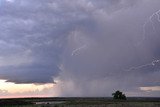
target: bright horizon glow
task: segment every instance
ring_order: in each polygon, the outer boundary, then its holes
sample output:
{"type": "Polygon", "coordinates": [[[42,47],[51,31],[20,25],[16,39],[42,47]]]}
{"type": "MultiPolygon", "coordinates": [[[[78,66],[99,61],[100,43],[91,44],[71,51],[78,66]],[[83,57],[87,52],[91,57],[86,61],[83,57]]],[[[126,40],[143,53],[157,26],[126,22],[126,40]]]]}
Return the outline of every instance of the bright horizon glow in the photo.
{"type": "Polygon", "coordinates": [[[141,90],[146,91],[150,91],[148,92],[153,91],[160,91],[160,86],[153,86],[151,87],[140,87],[141,90]]]}
{"type": "Polygon", "coordinates": [[[49,97],[54,96],[54,93],[52,93],[52,90],[54,86],[55,85],[51,83],[45,84],[17,84],[10,82],[6,82],[6,80],[0,80],[0,91],[4,94],[0,95],[0,98],[15,98],[22,97],[20,98],[25,97],[49,97]],[[47,94],[46,90],[49,91],[47,94]]]}

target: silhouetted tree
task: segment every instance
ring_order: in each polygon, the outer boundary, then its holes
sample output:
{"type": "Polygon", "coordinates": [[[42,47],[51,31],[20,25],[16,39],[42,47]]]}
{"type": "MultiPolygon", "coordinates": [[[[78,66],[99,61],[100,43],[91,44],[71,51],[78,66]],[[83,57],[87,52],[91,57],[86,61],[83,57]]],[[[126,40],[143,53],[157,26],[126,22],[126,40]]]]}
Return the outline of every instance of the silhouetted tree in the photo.
{"type": "Polygon", "coordinates": [[[117,99],[126,100],[126,98],[125,94],[124,94],[120,91],[118,90],[114,93],[112,93],[113,99],[117,99]]]}

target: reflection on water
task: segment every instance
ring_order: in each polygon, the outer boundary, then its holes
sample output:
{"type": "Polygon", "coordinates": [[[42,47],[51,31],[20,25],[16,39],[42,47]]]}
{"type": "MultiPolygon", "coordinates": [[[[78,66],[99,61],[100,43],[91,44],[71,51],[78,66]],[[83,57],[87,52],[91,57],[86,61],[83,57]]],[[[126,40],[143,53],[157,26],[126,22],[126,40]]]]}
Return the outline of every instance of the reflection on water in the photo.
{"type": "Polygon", "coordinates": [[[36,105],[45,104],[61,104],[65,102],[66,101],[50,101],[48,102],[35,102],[36,105]]]}

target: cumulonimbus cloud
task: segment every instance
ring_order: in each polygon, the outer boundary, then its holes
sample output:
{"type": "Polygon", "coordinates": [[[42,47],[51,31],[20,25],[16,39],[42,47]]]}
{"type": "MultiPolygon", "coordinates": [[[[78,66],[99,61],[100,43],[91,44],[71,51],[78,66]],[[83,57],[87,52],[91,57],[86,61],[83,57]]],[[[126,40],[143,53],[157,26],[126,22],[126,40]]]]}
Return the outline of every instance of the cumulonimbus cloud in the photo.
{"type": "Polygon", "coordinates": [[[94,0],[61,0],[63,1],[55,0],[54,1],[48,0],[20,0],[9,2],[5,0],[1,0],[0,13],[1,14],[0,21],[1,22],[0,29],[1,34],[0,39],[0,78],[17,83],[48,83],[53,82],[57,77],[62,85],[57,84],[57,87],[69,87],[62,89],[61,96],[100,96],[107,95],[118,88],[127,91],[131,90],[137,92],[139,87],[143,87],[159,85],[159,65],[158,61],[153,67],[152,62],[160,59],[159,52],[159,38],[159,28],[160,24],[155,14],[152,18],[152,23],[148,22],[145,24],[149,17],[155,12],[160,9],[159,6],[160,2],[157,0],[153,1],[149,0],[102,0],[98,1],[94,0]],[[76,37],[71,32],[78,32],[76,37]],[[73,93],[74,88],[77,92],[73,93]],[[62,70],[60,66],[64,66],[62,70]],[[155,29],[153,31],[153,24],[155,29]],[[96,86],[100,87],[98,90],[96,86]]]}

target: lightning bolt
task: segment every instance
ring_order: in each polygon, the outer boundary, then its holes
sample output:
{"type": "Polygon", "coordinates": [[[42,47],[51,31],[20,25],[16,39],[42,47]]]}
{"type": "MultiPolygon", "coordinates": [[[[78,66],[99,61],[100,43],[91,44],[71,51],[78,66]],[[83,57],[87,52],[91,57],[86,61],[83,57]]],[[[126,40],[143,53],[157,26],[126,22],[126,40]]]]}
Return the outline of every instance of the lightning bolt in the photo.
{"type": "Polygon", "coordinates": [[[79,52],[82,48],[83,49],[87,47],[87,45],[84,45],[80,47],[72,51],[71,57],[72,56],[77,55],[78,54],[78,50],[79,52]],[[76,55],[76,53],[77,53],[77,54],[76,55]]]}
{"type": "Polygon", "coordinates": [[[144,41],[146,37],[145,38],[146,32],[146,25],[149,23],[151,23],[153,31],[156,32],[156,26],[155,28],[154,23],[152,19],[156,16],[157,18],[157,20],[160,24],[160,10],[159,10],[155,12],[150,16],[149,16],[148,20],[143,24],[143,37],[142,41],[144,41]]]}
{"type": "MultiPolygon", "coordinates": [[[[146,27],[148,23],[151,23],[153,31],[156,33],[156,28],[153,21],[153,18],[156,17],[158,22],[160,23],[160,10],[159,10],[155,12],[150,16],[149,17],[146,21],[145,23],[144,21],[143,28],[143,37],[141,43],[138,44],[138,45],[142,43],[146,38],[146,27]]],[[[155,66],[155,62],[156,63],[160,62],[159,58],[158,60],[155,60],[150,63],[142,65],[136,67],[132,67],[127,70],[124,71],[127,71],[135,70],[148,66],[155,66]]]]}
{"type": "Polygon", "coordinates": [[[156,63],[160,62],[160,60],[156,60],[152,61],[151,63],[149,63],[142,65],[134,67],[132,67],[124,71],[130,71],[140,69],[144,67],[151,66],[155,66],[156,63]]]}

